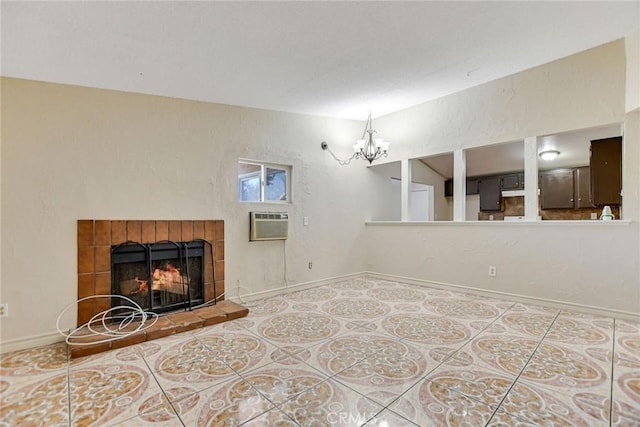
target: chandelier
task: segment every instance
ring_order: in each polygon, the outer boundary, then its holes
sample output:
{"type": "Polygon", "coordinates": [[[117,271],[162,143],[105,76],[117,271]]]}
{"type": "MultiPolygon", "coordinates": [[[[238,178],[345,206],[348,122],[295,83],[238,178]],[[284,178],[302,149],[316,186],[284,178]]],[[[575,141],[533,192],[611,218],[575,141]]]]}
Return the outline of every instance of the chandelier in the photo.
{"type": "Polygon", "coordinates": [[[376,132],[372,127],[371,111],[369,115],[365,125],[365,129],[361,138],[357,140],[353,147],[354,151],[353,155],[346,160],[341,160],[329,149],[328,145],[324,140],[321,144],[321,148],[328,151],[339,164],[346,165],[350,163],[354,158],[367,160],[369,164],[383,156],[387,157],[390,143],[383,140],[383,138],[374,138],[373,136],[376,132]]]}

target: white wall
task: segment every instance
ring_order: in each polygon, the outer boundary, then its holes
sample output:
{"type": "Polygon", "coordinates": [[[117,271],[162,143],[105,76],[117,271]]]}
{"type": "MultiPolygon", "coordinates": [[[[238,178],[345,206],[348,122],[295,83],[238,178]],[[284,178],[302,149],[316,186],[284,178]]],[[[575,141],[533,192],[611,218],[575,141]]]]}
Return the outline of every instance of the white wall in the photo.
{"type": "Polygon", "coordinates": [[[608,226],[602,224],[556,225],[546,223],[512,225],[488,223],[477,225],[461,223],[434,223],[426,225],[408,225],[374,224],[367,227],[368,269],[378,272],[541,298],[554,301],[601,307],[640,314],[640,273],[638,266],[640,257],[639,202],[640,137],[638,113],[625,115],[625,43],[620,40],[539,67],[377,119],[377,131],[394,142],[393,160],[422,157],[455,149],[523,139],[530,137],[621,122],[625,123],[625,158],[623,163],[624,217],[633,223],[608,226]],[[498,266],[498,277],[488,278],[488,265],[498,266]]]}
{"type": "MultiPolygon", "coordinates": [[[[354,136],[360,134],[364,123],[267,111],[13,79],[2,79],[2,302],[10,304],[10,316],[1,320],[1,343],[49,334],[55,331],[56,315],[77,299],[76,220],[83,219],[223,219],[225,223],[225,282],[229,297],[236,295],[236,284],[239,280],[244,294],[284,287],[282,242],[248,242],[248,212],[252,210],[290,211],[290,239],[286,242],[288,281],[293,284],[364,270],[362,236],[364,229],[362,205],[369,205],[368,171],[363,161],[340,167],[319,145],[322,140],[328,141],[336,153],[349,152],[354,136]],[[239,204],[236,192],[237,161],[240,157],[293,165],[293,204],[239,204]],[[302,216],[309,216],[309,227],[302,226],[302,216]],[[313,270],[308,269],[308,261],[313,261],[313,270]]],[[[63,327],[75,326],[75,319],[70,318],[63,327]]]]}
{"type": "Polygon", "coordinates": [[[433,185],[434,187],[434,220],[439,221],[452,221],[447,200],[444,195],[444,183],[445,179],[440,175],[421,161],[412,158],[411,163],[412,182],[433,185]]]}
{"type": "Polygon", "coordinates": [[[458,149],[521,140],[525,137],[551,134],[566,131],[622,122],[624,118],[625,92],[625,51],[623,39],[538,67],[376,119],[376,131],[387,139],[394,141],[393,148],[389,154],[389,161],[430,156],[458,149]]]}
{"type": "Polygon", "coordinates": [[[640,110],[640,30],[637,30],[625,38],[626,66],[626,102],[625,104],[627,112],[636,111],[640,110]]]}
{"type": "Polygon", "coordinates": [[[401,218],[401,194],[400,189],[401,167],[400,162],[392,162],[390,163],[377,163],[367,168],[369,173],[369,182],[366,188],[371,189],[370,193],[374,195],[372,204],[369,206],[367,220],[380,221],[399,221],[401,218]]]}
{"type": "Polygon", "coordinates": [[[465,220],[470,221],[477,221],[480,210],[480,202],[479,195],[467,195],[465,202],[465,220]]]}
{"type": "Polygon", "coordinates": [[[637,224],[590,224],[586,225],[540,223],[529,225],[519,222],[486,222],[473,223],[371,224],[367,226],[368,252],[368,270],[405,277],[539,298],[551,301],[591,306],[640,314],[640,293],[637,257],[639,244],[637,224]],[[497,266],[497,277],[488,277],[488,266],[497,266]]]}

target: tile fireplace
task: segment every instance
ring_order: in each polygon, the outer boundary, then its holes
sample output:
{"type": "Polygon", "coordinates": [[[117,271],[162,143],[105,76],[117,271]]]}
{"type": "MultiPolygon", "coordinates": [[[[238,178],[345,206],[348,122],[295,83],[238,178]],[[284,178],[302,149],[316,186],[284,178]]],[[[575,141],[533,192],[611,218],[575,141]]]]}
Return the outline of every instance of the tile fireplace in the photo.
{"type": "MultiPolygon", "coordinates": [[[[213,300],[224,292],[224,222],[220,220],[197,220],[175,221],[151,220],[79,220],[77,230],[78,254],[78,299],[95,295],[121,294],[133,299],[144,309],[160,313],[173,310],[183,310],[213,300]]],[[[77,325],[82,326],[96,314],[112,308],[108,298],[97,298],[78,302],[77,325]]]]}
{"type": "Polygon", "coordinates": [[[248,314],[248,309],[224,298],[225,285],[224,224],[223,220],[187,220],[177,221],[155,220],[90,220],[77,221],[78,280],[77,331],[68,341],[71,359],[136,344],[146,341],[243,317],[248,314]],[[133,331],[125,336],[107,340],[95,334],[93,326],[100,327],[93,318],[106,312],[118,314],[111,308],[123,304],[123,298],[113,298],[108,295],[122,295],[135,301],[145,311],[159,313],[159,317],[147,327],[139,329],[140,321],[135,320],[120,331],[133,331]],[[83,326],[92,321],[92,331],[83,326]]]}

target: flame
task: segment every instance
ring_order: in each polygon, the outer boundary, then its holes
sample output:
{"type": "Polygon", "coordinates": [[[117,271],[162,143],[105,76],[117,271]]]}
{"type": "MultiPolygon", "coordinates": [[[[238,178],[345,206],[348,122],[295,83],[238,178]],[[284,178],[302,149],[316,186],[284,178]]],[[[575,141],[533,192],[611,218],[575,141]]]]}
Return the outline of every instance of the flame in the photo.
{"type": "MultiPolygon", "coordinates": [[[[184,293],[184,287],[186,287],[188,283],[187,278],[180,274],[180,270],[168,262],[164,269],[159,268],[155,268],[152,275],[152,279],[151,290],[167,291],[172,291],[175,293],[184,293]]],[[[136,292],[149,291],[149,285],[148,280],[143,280],[135,277],[136,282],[140,283],[140,287],[136,292]]]]}

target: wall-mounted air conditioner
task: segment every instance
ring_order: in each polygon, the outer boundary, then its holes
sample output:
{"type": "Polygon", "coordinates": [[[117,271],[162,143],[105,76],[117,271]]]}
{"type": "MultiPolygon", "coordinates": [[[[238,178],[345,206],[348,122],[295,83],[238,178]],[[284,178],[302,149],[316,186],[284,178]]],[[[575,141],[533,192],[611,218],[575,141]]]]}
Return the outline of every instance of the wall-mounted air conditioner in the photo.
{"type": "Polygon", "coordinates": [[[250,241],[279,240],[286,240],[288,237],[288,213],[284,212],[250,212],[250,241]]]}

